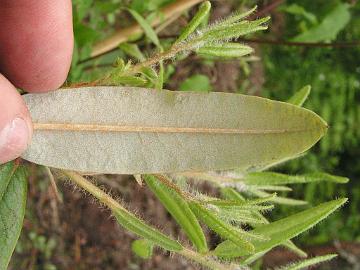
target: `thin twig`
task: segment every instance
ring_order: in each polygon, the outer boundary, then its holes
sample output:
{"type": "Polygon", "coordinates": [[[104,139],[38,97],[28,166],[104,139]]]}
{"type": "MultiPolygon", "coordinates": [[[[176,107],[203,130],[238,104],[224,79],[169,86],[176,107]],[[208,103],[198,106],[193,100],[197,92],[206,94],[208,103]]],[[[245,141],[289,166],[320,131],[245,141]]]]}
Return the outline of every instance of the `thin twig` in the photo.
{"type": "MultiPolygon", "coordinates": [[[[127,41],[130,37],[136,34],[142,34],[143,30],[140,25],[134,23],[134,25],[116,32],[113,35],[94,45],[90,57],[94,58],[114,49],[120,44],[127,41]]],[[[203,1],[204,0],[181,0],[174,3],[170,4],[162,9],[161,8],[161,13],[165,15],[161,18],[156,18],[151,24],[153,27],[158,25],[165,20],[170,19],[177,14],[182,12],[203,1]]]]}
{"type": "Polygon", "coordinates": [[[54,193],[57,200],[58,201],[61,203],[63,202],[58,190],[55,180],[55,179],[50,169],[50,168],[45,166],[45,170],[48,176],[54,193]]]}

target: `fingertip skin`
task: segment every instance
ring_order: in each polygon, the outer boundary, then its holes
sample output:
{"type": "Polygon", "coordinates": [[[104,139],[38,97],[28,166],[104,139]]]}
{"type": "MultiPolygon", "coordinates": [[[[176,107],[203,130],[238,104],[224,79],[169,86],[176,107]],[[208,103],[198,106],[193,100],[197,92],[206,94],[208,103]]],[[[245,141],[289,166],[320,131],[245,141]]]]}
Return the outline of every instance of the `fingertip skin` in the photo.
{"type": "Polygon", "coordinates": [[[0,74],[0,164],[14,159],[22,154],[27,147],[31,139],[32,133],[32,124],[30,115],[23,99],[16,89],[5,77],[0,74]]]}
{"type": "Polygon", "coordinates": [[[70,0],[1,0],[0,9],[0,72],[6,76],[15,86],[30,92],[44,92],[56,89],[61,86],[66,79],[71,63],[73,48],[72,7],[70,0]]]}

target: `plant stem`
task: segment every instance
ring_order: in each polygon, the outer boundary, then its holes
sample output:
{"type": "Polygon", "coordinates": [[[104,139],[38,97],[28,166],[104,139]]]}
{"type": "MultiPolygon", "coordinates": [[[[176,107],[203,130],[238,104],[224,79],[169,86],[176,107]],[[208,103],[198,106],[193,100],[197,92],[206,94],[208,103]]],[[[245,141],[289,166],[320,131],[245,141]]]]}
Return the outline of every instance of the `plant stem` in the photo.
{"type": "MultiPolygon", "coordinates": [[[[123,211],[129,212],[109,195],[77,173],[70,171],[62,170],[61,172],[77,185],[91,194],[98,199],[101,203],[105,205],[113,211],[120,209],[123,211]]],[[[183,247],[181,251],[173,251],[176,253],[205,267],[209,269],[218,270],[232,270],[239,269],[238,265],[230,264],[222,264],[209,256],[203,255],[187,248],[183,247]]]]}
{"type": "Polygon", "coordinates": [[[233,270],[238,269],[236,270],[245,269],[247,268],[240,268],[240,266],[233,264],[223,264],[219,262],[208,256],[205,256],[198,253],[189,249],[184,248],[182,251],[178,252],[178,254],[203,266],[213,270],[233,270]]]}
{"type": "MultiPolygon", "coordinates": [[[[93,46],[91,54],[91,59],[114,49],[121,43],[128,41],[130,37],[134,35],[143,33],[143,30],[140,25],[134,23],[134,25],[116,32],[111,36],[96,44],[93,46]]],[[[162,9],[161,8],[161,13],[164,14],[163,18],[157,18],[152,22],[151,26],[156,26],[160,24],[164,20],[170,19],[177,14],[182,12],[187,9],[203,1],[204,0],[179,0],[172,4],[170,4],[162,9]]]]}
{"type": "Polygon", "coordinates": [[[74,182],[83,189],[90,193],[91,194],[98,199],[101,203],[105,205],[112,210],[120,209],[124,211],[129,212],[115,200],[99,188],[83,177],[77,173],[75,172],[70,171],[62,170],[62,173],[67,176],[70,180],[74,182]]]}
{"type": "Polygon", "coordinates": [[[194,43],[192,41],[191,43],[179,44],[173,45],[170,49],[163,52],[158,53],[154,55],[148,59],[133,66],[128,72],[128,74],[132,75],[133,74],[138,74],[142,69],[146,67],[150,67],[157,64],[161,61],[163,61],[171,58],[175,56],[179,53],[183,51],[189,50],[194,47],[194,43]]]}

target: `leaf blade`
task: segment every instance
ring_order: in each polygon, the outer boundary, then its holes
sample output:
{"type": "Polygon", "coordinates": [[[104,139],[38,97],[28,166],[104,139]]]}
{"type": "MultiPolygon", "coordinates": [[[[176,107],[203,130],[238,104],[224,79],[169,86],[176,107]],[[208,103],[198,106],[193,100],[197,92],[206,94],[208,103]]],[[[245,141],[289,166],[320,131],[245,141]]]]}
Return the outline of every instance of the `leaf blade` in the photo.
{"type": "MultiPolygon", "coordinates": [[[[271,240],[264,242],[258,242],[254,241],[252,242],[255,248],[255,253],[263,252],[283,243],[288,240],[307,230],[325,218],[345,203],[346,203],[347,199],[338,199],[318,205],[318,206],[311,208],[293,215],[265,225],[257,227],[252,232],[262,234],[271,238],[271,240]]],[[[215,250],[215,254],[220,257],[229,258],[251,255],[239,249],[230,241],[226,241],[218,245],[215,250]]]]}
{"type": "Polygon", "coordinates": [[[203,93],[160,91],[140,88],[120,87],[91,87],[89,88],[66,89],[39,95],[28,94],[24,96],[31,113],[35,130],[32,143],[23,157],[32,162],[52,167],[78,171],[107,173],[134,174],[177,172],[193,170],[203,171],[239,168],[247,169],[254,166],[267,164],[305,151],[320,139],[328,128],[321,118],[308,110],[284,103],[251,96],[221,93],[203,93]]]}
{"type": "Polygon", "coordinates": [[[0,190],[2,191],[0,195],[0,215],[1,219],[0,224],[0,241],[1,245],[0,252],[0,269],[6,269],[8,265],[20,234],[25,213],[26,197],[27,189],[26,172],[23,167],[19,167],[13,163],[9,163],[0,166],[0,190]]]}
{"type": "Polygon", "coordinates": [[[205,236],[202,230],[198,221],[189,206],[185,199],[175,190],[174,190],[157,180],[155,176],[149,175],[144,176],[145,181],[149,187],[157,197],[161,201],[163,205],[174,218],[184,231],[193,244],[194,244],[199,252],[205,252],[208,250],[205,236]]]}

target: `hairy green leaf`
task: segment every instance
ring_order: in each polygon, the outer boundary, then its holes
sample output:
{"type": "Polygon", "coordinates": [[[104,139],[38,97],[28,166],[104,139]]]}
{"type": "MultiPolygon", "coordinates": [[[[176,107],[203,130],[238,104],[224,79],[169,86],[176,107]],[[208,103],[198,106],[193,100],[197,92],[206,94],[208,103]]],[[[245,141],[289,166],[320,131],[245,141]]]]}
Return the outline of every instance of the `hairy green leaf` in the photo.
{"type": "Polygon", "coordinates": [[[233,24],[241,20],[254,13],[257,8],[257,6],[254,6],[253,8],[245,12],[237,12],[220,22],[219,21],[218,26],[224,26],[233,24]]]}
{"type": "Polygon", "coordinates": [[[0,165],[0,269],[7,269],[11,257],[21,232],[25,211],[27,192],[26,169],[11,162],[4,165],[0,165]]]}
{"type": "Polygon", "coordinates": [[[350,180],[345,177],[337,176],[319,172],[305,174],[303,175],[288,175],[279,173],[267,172],[253,172],[255,173],[250,173],[244,177],[243,181],[247,184],[254,185],[278,185],[293,184],[297,184],[317,182],[323,181],[337,183],[341,184],[346,183],[350,180]]]}
{"type": "Polygon", "coordinates": [[[267,28],[266,24],[270,19],[270,17],[266,17],[252,21],[243,21],[236,23],[228,25],[215,25],[207,30],[202,36],[202,40],[209,43],[213,43],[215,39],[216,40],[226,40],[226,41],[237,38],[241,36],[256,32],[262,30],[266,30],[267,28]]]}
{"type": "Polygon", "coordinates": [[[313,112],[293,105],[252,96],[222,93],[197,93],[122,87],[84,87],[86,88],[66,89],[44,94],[29,94],[23,96],[31,113],[35,130],[31,144],[23,157],[32,162],[52,167],[85,172],[136,174],[169,172],[221,170],[237,168],[245,169],[259,165],[263,165],[296,155],[307,150],[323,136],[327,128],[325,122],[313,112]]]}
{"type": "Polygon", "coordinates": [[[215,44],[207,46],[202,47],[196,52],[201,55],[218,57],[231,58],[239,57],[247,55],[253,52],[253,49],[249,46],[237,43],[227,43],[223,44],[215,44]]]}
{"type": "MultiPolygon", "coordinates": [[[[256,227],[252,232],[266,236],[271,239],[268,241],[259,241],[255,240],[251,242],[255,248],[255,253],[263,252],[283,243],[309,229],[322,220],[341,206],[348,200],[346,199],[339,199],[321,204],[317,206],[282,219],[274,222],[256,227]]],[[[215,250],[215,254],[220,257],[231,258],[249,255],[252,253],[239,248],[231,241],[226,241],[218,245],[215,250]]]]}
{"type": "Polygon", "coordinates": [[[197,13],[196,14],[189,23],[183,30],[181,34],[175,43],[181,42],[191,35],[202,22],[207,16],[209,13],[211,8],[211,4],[209,1],[205,1],[205,2],[201,4],[197,13]]]}
{"type": "Polygon", "coordinates": [[[148,225],[144,222],[131,213],[123,209],[113,209],[113,213],[118,223],[126,229],[141,237],[142,237],[155,244],[169,251],[178,251],[182,250],[182,246],[176,241],[172,239],[160,232],[148,225]]]}
{"type": "Polygon", "coordinates": [[[168,236],[162,233],[158,230],[145,223],[145,222],[129,211],[116,201],[109,196],[103,191],[87,181],[84,177],[72,171],[63,170],[62,172],[65,176],[70,178],[74,182],[81,187],[90,193],[102,203],[111,209],[114,216],[119,224],[129,231],[135,234],[140,237],[144,238],[156,245],[157,245],[169,251],[179,251],[184,250],[180,243],[172,239],[168,236]]]}
{"type": "Polygon", "coordinates": [[[311,91],[311,87],[312,86],[308,85],[302,88],[291,97],[287,102],[297,106],[302,106],[308,97],[311,91]]]}
{"type": "Polygon", "coordinates": [[[257,199],[244,201],[232,200],[212,200],[206,201],[206,204],[210,204],[222,209],[245,210],[255,210],[259,211],[271,209],[274,207],[271,205],[259,205],[262,203],[271,201],[276,197],[276,193],[267,197],[265,197],[257,199]]]}
{"type": "Polygon", "coordinates": [[[277,270],[297,270],[306,269],[311,266],[313,266],[333,259],[338,256],[335,254],[329,254],[327,255],[314,257],[309,259],[303,260],[298,262],[292,263],[286,266],[278,268],[275,269],[277,270]]]}
{"type": "Polygon", "coordinates": [[[208,250],[205,236],[199,223],[186,201],[178,191],[166,185],[160,181],[154,176],[150,175],[145,175],[144,177],[145,181],[149,187],[154,193],[164,206],[174,218],[184,231],[193,244],[194,244],[199,252],[205,252],[208,250]]]}
{"type": "MultiPolygon", "coordinates": [[[[296,206],[294,205],[300,206],[298,205],[303,205],[307,204],[307,202],[302,200],[295,199],[278,196],[277,196],[271,199],[272,204],[273,203],[287,205],[291,205],[296,206]]],[[[260,190],[253,189],[249,189],[248,192],[254,195],[263,198],[272,195],[264,191],[260,190]]]]}
{"type": "Polygon", "coordinates": [[[215,232],[224,239],[228,239],[236,246],[242,250],[245,250],[250,253],[254,252],[254,248],[252,244],[249,240],[259,238],[264,241],[264,239],[261,235],[251,234],[239,228],[233,226],[221,220],[217,215],[200,204],[196,202],[191,202],[190,205],[191,208],[197,217],[205,223],[209,228],[215,232]]]}
{"type": "MultiPolygon", "coordinates": [[[[232,200],[245,201],[245,198],[237,191],[232,188],[221,188],[221,193],[224,198],[232,200]]],[[[301,257],[306,257],[307,255],[306,253],[299,248],[290,240],[289,240],[282,244],[292,251],[297,254],[301,257]]],[[[254,211],[253,214],[254,215],[262,221],[260,223],[268,224],[270,222],[259,212],[254,211]]],[[[252,223],[255,224],[255,227],[259,225],[252,223]]]]}
{"type": "Polygon", "coordinates": [[[144,86],[147,82],[148,81],[144,79],[139,77],[133,76],[112,76],[111,78],[112,82],[120,85],[135,86],[144,86]]]}

